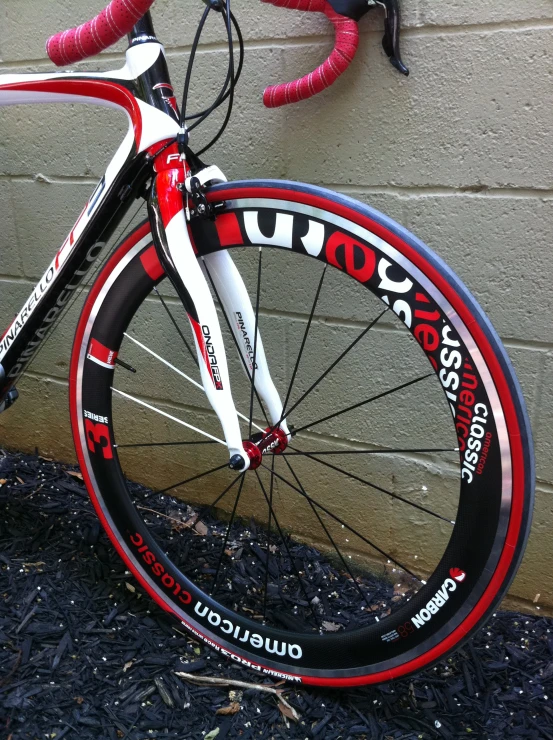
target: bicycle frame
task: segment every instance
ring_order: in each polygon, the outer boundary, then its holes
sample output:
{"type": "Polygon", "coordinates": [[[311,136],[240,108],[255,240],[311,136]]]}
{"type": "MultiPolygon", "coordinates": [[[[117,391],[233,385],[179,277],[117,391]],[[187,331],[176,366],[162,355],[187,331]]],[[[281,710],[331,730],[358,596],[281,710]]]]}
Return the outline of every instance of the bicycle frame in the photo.
{"type": "MultiPolygon", "coordinates": [[[[149,208],[152,236],[158,255],[160,276],[165,272],[173,283],[186,309],[193,329],[204,390],[222,425],[231,460],[237,470],[247,470],[250,460],[244,448],[231,392],[225,350],[216,310],[204,272],[195,255],[189,232],[184,197],[186,183],[191,174],[189,165],[179,153],[175,143],[165,148],[179,133],[178,111],[163,49],[155,35],[151,19],[148,13],[133,29],[124,67],[116,72],[96,73],[69,72],[49,74],[0,75],[0,106],[56,102],[101,105],[124,111],[129,119],[129,131],[67,238],[19,313],[0,339],[0,406],[44,341],[135,199],[145,195],[146,184],[152,179],[149,208]]],[[[282,404],[270,376],[261,340],[256,330],[253,308],[244,283],[227,253],[205,258],[213,269],[213,281],[228,315],[242,314],[249,337],[257,336],[255,387],[269,410],[272,423],[288,433],[285,422],[281,422],[282,404]]],[[[253,371],[252,360],[244,344],[241,329],[232,327],[247,366],[253,371]]],[[[108,362],[92,353],[89,359],[114,370],[116,352],[108,362]]]]}

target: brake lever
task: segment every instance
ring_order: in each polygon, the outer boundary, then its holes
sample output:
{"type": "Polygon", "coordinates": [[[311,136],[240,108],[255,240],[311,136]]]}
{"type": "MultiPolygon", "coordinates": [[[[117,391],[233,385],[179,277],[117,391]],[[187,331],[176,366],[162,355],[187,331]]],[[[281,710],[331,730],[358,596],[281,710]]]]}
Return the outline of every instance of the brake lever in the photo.
{"type": "Polygon", "coordinates": [[[382,43],[384,50],[393,66],[401,73],[408,77],[409,71],[401,59],[400,48],[400,10],[398,0],[369,0],[369,5],[377,5],[383,7],[386,15],[385,20],[385,32],[382,43]]]}
{"type": "Polygon", "coordinates": [[[400,51],[400,13],[399,0],[327,0],[335,12],[358,21],[374,7],[380,6],[384,8],[385,14],[385,32],[382,43],[384,50],[393,66],[404,75],[409,76],[409,70],[401,60],[400,51]]]}

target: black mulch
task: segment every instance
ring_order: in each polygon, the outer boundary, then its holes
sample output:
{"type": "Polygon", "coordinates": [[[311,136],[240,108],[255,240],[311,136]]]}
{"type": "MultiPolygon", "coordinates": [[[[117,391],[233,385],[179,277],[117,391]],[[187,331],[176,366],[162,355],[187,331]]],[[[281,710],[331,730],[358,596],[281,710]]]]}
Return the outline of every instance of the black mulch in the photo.
{"type": "Polygon", "coordinates": [[[82,482],[67,467],[32,456],[0,455],[0,645],[0,739],[21,740],[34,738],[100,740],[163,738],[243,738],[312,738],[328,740],[354,738],[553,738],[553,619],[499,612],[487,628],[454,657],[417,677],[382,686],[337,691],[290,687],[283,695],[301,716],[298,723],[289,718],[276,696],[255,690],[198,686],[174,675],[183,671],[199,676],[226,677],[256,684],[272,682],[225,660],[184,633],[135,584],[99,527],[82,482]]]}

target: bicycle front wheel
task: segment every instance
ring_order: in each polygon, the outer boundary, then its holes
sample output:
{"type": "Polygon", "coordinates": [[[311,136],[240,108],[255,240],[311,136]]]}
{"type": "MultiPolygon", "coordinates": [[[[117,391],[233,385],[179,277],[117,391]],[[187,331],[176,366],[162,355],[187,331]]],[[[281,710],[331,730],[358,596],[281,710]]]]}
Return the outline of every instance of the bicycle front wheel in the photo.
{"type": "MultiPolygon", "coordinates": [[[[313,684],[348,685],[386,681],[419,670],[444,657],[482,625],[505,592],[520,562],[529,530],[533,498],[533,461],[530,429],[518,383],[501,342],[475,300],[448,267],[422,243],[389,218],[353,200],[319,188],[284,181],[234,182],[213,188],[208,197],[218,205],[216,222],[196,220],[190,225],[195,246],[209,273],[209,255],[228,250],[249,288],[267,358],[294,436],[286,448],[269,449],[260,468],[239,476],[230,470],[219,427],[200,386],[187,317],[165,278],[145,223],[119,246],[90,292],[78,327],[71,366],[71,416],[77,452],[88,490],[108,535],[131,570],[155,600],[198,637],[228,657],[269,674],[313,684]],[[157,491],[128,482],[137,478],[157,491]]],[[[242,368],[229,330],[226,344],[236,407],[244,415],[244,439],[254,439],[268,424],[262,404],[254,404],[247,364],[242,368]]],[[[220,305],[222,327],[240,325],[240,316],[225,316],[220,305]]],[[[255,340],[244,332],[241,340],[255,352],[255,340]]]]}

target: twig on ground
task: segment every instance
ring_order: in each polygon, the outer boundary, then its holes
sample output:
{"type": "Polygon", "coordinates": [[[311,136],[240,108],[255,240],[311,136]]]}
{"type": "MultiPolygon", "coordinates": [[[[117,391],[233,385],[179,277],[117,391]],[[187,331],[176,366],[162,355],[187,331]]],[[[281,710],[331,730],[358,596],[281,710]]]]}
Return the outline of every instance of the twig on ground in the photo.
{"type": "Polygon", "coordinates": [[[274,695],[287,711],[285,715],[297,722],[300,718],[298,712],[286,701],[282,695],[283,689],[278,689],[265,685],[241,681],[228,678],[220,678],[196,675],[183,672],[175,672],[175,675],[193,683],[218,686],[222,687],[235,686],[240,688],[251,689],[274,695]]]}

